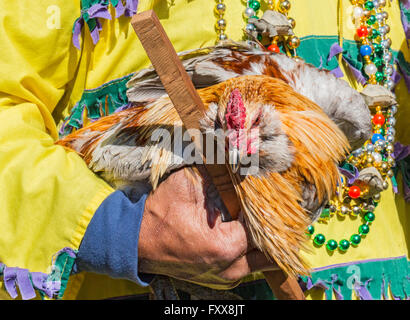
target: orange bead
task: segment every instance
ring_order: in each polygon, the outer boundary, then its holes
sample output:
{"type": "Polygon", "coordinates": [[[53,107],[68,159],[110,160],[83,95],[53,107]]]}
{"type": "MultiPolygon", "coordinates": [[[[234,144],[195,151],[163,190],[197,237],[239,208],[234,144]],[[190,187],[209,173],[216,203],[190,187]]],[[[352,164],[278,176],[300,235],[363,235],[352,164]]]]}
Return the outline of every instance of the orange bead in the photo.
{"type": "Polygon", "coordinates": [[[279,53],[280,51],[279,47],[275,44],[271,44],[267,49],[272,52],[279,53]]]}
{"type": "Polygon", "coordinates": [[[368,34],[368,30],[366,26],[361,26],[361,27],[357,29],[357,35],[360,37],[366,37],[368,34]]]}
{"type": "Polygon", "coordinates": [[[381,114],[376,114],[373,118],[373,122],[375,125],[379,125],[382,126],[385,122],[385,117],[381,114]]]}
{"type": "Polygon", "coordinates": [[[353,186],[349,188],[349,192],[348,193],[350,198],[356,199],[357,198],[360,196],[361,192],[360,188],[357,186],[353,186]]]}

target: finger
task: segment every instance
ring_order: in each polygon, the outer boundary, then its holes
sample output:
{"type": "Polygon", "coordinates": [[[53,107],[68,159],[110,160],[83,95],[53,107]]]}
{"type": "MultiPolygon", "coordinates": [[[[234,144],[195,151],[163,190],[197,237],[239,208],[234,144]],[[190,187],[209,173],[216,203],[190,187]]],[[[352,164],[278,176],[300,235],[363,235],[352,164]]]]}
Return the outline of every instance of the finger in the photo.
{"type": "Polygon", "coordinates": [[[268,260],[265,255],[258,250],[254,249],[246,254],[235,261],[230,266],[220,273],[220,277],[228,281],[236,281],[243,278],[252,273],[258,272],[271,271],[278,270],[279,268],[277,264],[268,260]]]}

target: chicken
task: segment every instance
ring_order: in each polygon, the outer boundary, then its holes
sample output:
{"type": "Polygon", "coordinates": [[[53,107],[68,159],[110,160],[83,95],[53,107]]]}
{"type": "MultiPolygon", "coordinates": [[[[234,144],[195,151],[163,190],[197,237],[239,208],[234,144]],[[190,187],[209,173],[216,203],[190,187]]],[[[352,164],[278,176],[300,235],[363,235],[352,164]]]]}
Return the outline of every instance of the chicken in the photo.
{"type": "MultiPolygon", "coordinates": [[[[219,45],[180,53],[180,57],[186,70],[190,76],[196,88],[204,88],[243,75],[266,75],[283,80],[296,91],[316,103],[339,127],[347,137],[353,150],[361,146],[371,135],[371,115],[365,98],[342,79],[338,79],[327,70],[321,70],[300,60],[290,58],[283,54],[276,54],[269,51],[262,46],[257,44],[252,45],[245,43],[228,40],[219,45]]],[[[146,104],[164,95],[165,91],[153,67],[137,72],[128,84],[129,88],[127,95],[132,104],[146,104]]]]}
{"type": "MultiPolygon", "coordinates": [[[[275,262],[289,275],[308,274],[308,267],[298,254],[306,239],[305,234],[306,227],[316,218],[317,214],[335,192],[339,180],[338,163],[346,154],[350,147],[345,135],[317,104],[297,92],[282,79],[266,75],[238,76],[198,90],[207,112],[200,123],[201,133],[210,135],[217,141],[227,141],[225,148],[230,156],[230,174],[254,243],[270,259],[275,262]],[[245,161],[246,157],[258,160],[256,170],[245,161]]],[[[60,140],[58,144],[76,151],[82,156],[91,169],[117,188],[138,188],[147,181],[154,189],[166,175],[174,170],[185,168],[187,175],[194,177],[199,174],[191,160],[181,154],[191,154],[192,143],[182,143],[182,153],[175,152],[177,140],[173,139],[179,130],[183,130],[183,125],[168,96],[162,93],[145,105],[139,103],[130,108],[100,119],[60,140]]]]}

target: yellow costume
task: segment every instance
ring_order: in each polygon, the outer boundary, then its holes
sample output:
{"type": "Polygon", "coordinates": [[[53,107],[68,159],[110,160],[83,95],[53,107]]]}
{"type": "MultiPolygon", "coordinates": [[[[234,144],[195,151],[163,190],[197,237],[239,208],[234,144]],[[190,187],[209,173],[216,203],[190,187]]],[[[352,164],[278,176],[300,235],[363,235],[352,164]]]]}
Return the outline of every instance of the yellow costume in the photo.
{"type": "MultiPolygon", "coordinates": [[[[88,224],[99,205],[114,190],[91,172],[79,156],[53,144],[60,134],[65,134],[106,113],[100,107],[108,96],[109,113],[126,105],[125,84],[133,72],[147,66],[149,62],[130,24],[130,18],[123,16],[115,18],[116,12],[111,3],[107,7],[112,19],[97,18],[101,26],[83,23],[79,50],[72,45],[73,25],[80,25],[81,5],[91,1],[38,0],[34,2],[17,1],[0,1],[0,19],[4,29],[0,34],[0,218],[0,262],[9,267],[25,268],[32,272],[51,274],[52,257],[63,248],[78,249],[88,224]],[[95,45],[90,35],[91,27],[99,28],[99,40],[95,45]]],[[[375,298],[380,298],[390,285],[390,296],[405,298],[410,295],[408,253],[409,243],[409,207],[400,195],[395,195],[391,189],[382,193],[382,200],[376,211],[377,219],[372,225],[372,230],[359,246],[344,253],[334,252],[331,256],[323,247],[302,253],[315,271],[310,284],[316,288],[320,285],[326,286],[327,298],[340,294],[347,299],[357,297],[355,288],[349,287],[349,277],[355,274],[375,298]],[[384,291],[380,284],[385,283],[384,291]]],[[[350,17],[351,7],[350,1],[342,1],[343,21],[338,25],[338,1],[320,0],[294,0],[290,14],[296,21],[295,33],[302,39],[298,55],[316,66],[332,70],[338,66],[337,56],[328,61],[330,47],[343,35],[343,56],[353,64],[358,63],[357,44],[353,41],[355,29],[350,17]]],[[[155,9],[177,52],[216,44],[214,2],[206,0],[145,1],[141,0],[137,11],[155,9]]],[[[60,292],[64,299],[98,299],[135,294],[148,291],[128,281],[112,279],[94,274],[81,273],[70,276],[68,281],[62,281],[60,292]]],[[[393,1],[385,7],[390,16],[392,48],[404,73],[410,74],[410,55],[400,20],[400,9],[397,1],[393,1]]],[[[410,144],[410,127],[406,125],[410,116],[410,106],[406,84],[401,80],[396,90],[400,106],[397,118],[397,140],[404,144],[410,144]]],[[[227,36],[235,40],[242,40],[244,21],[241,15],[246,6],[238,0],[226,0],[227,36]]],[[[333,218],[328,225],[315,225],[317,229],[338,239],[356,232],[358,222],[347,217],[343,222],[333,218]]],[[[354,88],[361,89],[346,64],[342,64],[345,78],[354,88]]],[[[309,298],[319,299],[324,297],[323,289],[311,289],[307,294],[309,298]]],[[[1,281],[0,298],[10,298],[1,281]]],[[[265,3],[260,10],[267,10],[265,3]]]]}

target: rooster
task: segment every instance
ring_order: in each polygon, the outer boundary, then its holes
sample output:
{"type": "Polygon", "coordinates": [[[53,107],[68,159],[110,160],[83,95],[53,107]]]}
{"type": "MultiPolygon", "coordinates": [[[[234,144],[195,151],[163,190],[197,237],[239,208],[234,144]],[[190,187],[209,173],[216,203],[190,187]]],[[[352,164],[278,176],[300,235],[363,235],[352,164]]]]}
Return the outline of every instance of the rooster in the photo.
{"type": "MultiPolygon", "coordinates": [[[[362,97],[341,80],[336,79],[333,75],[300,61],[296,61],[283,55],[256,51],[245,45],[238,45],[211,48],[190,53],[183,56],[185,66],[192,79],[205,106],[206,112],[200,123],[201,132],[219,137],[219,129],[226,133],[230,155],[235,154],[237,158],[230,166],[232,180],[254,243],[270,259],[275,262],[287,273],[293,276],[308,274],[308,267],[298,254],[306,239],[305,234],[306,227],[314,221],[335,191],[340,178],[338,164],[353,145],[362,143],[371,134],[370,113],[362,97]],[[259,158],[258,170],[251,174],[241,174],[242,158],[255,155],[259,158]],[[256,128],[258,135],[251,133],[256,128]]],[[[127,93],[132,107],[102,118],[60,140],[58,144],[73,150],[82,156],[90,168],[116,188],[137,188],[148,183],[154,189],[166,175],[175,170],[183,168],[188,176],[198,181],[199,172],[195,166],[174,153],[173,137],[177,128],[184,130],[182,122],[152,68],[140,72],[128,83],[129,89],[127,93]],[[169,130],[171,137],[160,142],[153,137],[159,128],[169,130]]]]}
{"type": "MultiPolygon", "coordinates": [[[[294,59],[282,54],[276,54],[269,51],[262,45],[257,42],[245,43],[228,40],[216,46],[193,50],[179,54],[185,68],[196,88],[200,89],[214,85],[235,77],[246,75],[265,75],[283,80],[297,92],[305,96],[315,103],[336,123],[346,136],[353,150],[361,146],[371,136],[371,115],[364,96],[350,87],[346,81],[337,78],[327,70],[321,70],[299,59],[294,59]]],[[[129,100],[135,105],[141,104],[145,105],[167,93],[155,71],[152,67],[140,71],[129,81],[127,95],[129,100]]]]}

